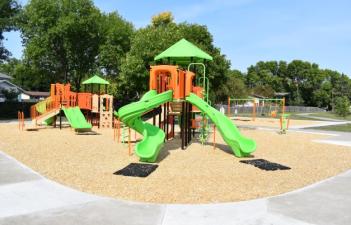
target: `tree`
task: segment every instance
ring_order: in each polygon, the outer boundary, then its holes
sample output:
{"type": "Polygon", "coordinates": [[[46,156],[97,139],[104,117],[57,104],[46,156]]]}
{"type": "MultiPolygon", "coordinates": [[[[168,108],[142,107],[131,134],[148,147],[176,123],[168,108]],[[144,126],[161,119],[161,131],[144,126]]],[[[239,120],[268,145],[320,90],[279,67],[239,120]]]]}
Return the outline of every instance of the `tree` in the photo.
{"type": "Polygon", "coordinates": [[[347,76],[334,71],[320,69],[317,64],[299,60],[294,60],[289,63],[282,61],[277,62],[277,61],[258,62],[247,69],[247,74],[245,77],[245,84],[255,93],[265,95],[274,95],[274,92],[288,92],[287,105],[301,105],[316,106],[330,109],[334,103],[333,98],[346,95],[351,99],[351,81],[347,76]]]}
{"type": "Polygon", "coordinates": [[[115,12],[103,15],[101,25],[102,40],[99,49],[98,62],[97,62],[100,69],[105,74],[112,78],[116,78],[120,71],[123,60],[126,56],[126,53],[130,50],[131,40],[134,33],[134,29],[132,24],[126,21],[119,15],[115,12]]]}
{"type": "Polygon", "coordinates": [[[345,96],[341,97],[338,97],[336,98],[335,111],[339,116],[346,117],[350,112],[350,99],[345,96]]]}
{"type": "Polygon", "coordinates": [[[101,39],[100,33],[101,15],[100,11],[96,8],[90,0],[50,0],[46,1],[36,0],[32,0],[25,6],[21,16],[20,26],[25,47],[24,55],[25,63],[31,65],[44,74],[52,78],[49,80],[71,82],[78,91],[82,80],[85,76],[96,69],[96,65],[95,61],[99,52],[99,46],[101,39]]]}
{"type": "Polygon", "coordinates": [[[152,19],[151,24],[152,22],[152,26],[157,27],[161,26],[165,26],[171,23],[173,23],[174,19],[174,18],[171,12],[167,11],[163,12],[162,12],[157,15],[153,16],[152,19]]]}
{"type": "Polygon", "coordinates": [[[248,94],[248,91],[244,82],[244,77],[242,73],[240,71],[236,70],[229,70],[227,74],[227,79],[226,83],[223,84],[222,88],[221,88],[216,92],[218,96],[217,97],[220,101],[224,102],[224,101],[228,96],[234,98],[246,98],[248,94]]]}
{"type": "Polygon", "coordinates": [[[11,55],[10,53],[3,45],[4,36],[3,35],[4,32],[8,32],[15,29],[15,17],[19,11],[20,10],[20,6],[16,0],[1,0],[0,3],[0,63],[3,63],[3,61],[9,59],[7,58],[11,55]]]}

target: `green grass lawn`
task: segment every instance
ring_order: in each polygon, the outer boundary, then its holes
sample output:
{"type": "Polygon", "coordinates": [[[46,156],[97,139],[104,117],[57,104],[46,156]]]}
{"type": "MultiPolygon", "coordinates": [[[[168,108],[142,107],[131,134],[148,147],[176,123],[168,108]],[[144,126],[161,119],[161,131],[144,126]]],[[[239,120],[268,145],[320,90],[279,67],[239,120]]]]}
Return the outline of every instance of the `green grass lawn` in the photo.
{"type": "Polygon", "coordinates": [[[332,119],[344,120],[348,120],[351,121],[351,114],[349,114],[349,115],[345,117],[341,117],[334,113],[330,112],[322,112],[318,113],[309,114],[312,116],[322,117],[332,119]]]}
{"type": "Polygon", "coordinates": [[[332,131],[349,132],[351,132],[351,125],[350,123],[349,124],[335,125],[327,126],[317,127],[312,128],[314,129],[323,130],[332,131]]]}
{"type": "MultiPolygon", "coordinates": [[[[312,116],[321,117],[328,119],[345,120],[351,121],[351,114],[346,117],[341,117],[334,113],[330,112],[321,112],[319,113],[312,113],[308,115],[312,116]]],[[[295,113],[288,113],[292,116],[290,116],[291,119],[306,120],[318,120],[316,119],[310,118],[299,115],[301,113],[297,113],[293,112],[295,113]]]]}

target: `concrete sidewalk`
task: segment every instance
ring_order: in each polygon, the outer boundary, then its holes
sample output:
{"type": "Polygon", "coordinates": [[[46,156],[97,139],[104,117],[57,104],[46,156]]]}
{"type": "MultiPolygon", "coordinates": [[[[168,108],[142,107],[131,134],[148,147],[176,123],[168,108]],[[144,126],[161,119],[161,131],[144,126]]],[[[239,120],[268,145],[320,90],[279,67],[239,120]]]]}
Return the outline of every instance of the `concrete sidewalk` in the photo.
{"type": "Polygon", "coordinates": [[[78,224],[91,225],[101,224],[106,225],[156,225],[211,225],[215,224],[228,225],[263,225],[267,224],[280,225],[292,224],[296,225],[321,224],[351,225],[351,170],[338,176],[296,191],[275,197],[234,203],[191,205],[178,205],[152,204],[131,202],[96,196],[80,192],[61,185],[46,179],[0,151],[0,225],[17,225],[21,224],[30,225],[63,225],[74,225],[78,224]]]}

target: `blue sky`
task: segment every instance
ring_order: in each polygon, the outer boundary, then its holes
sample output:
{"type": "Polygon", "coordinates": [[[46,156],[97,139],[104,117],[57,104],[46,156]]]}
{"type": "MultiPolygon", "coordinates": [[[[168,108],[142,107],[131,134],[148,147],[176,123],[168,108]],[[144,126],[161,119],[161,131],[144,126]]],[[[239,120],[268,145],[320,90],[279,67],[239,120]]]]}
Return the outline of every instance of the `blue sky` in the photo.
{"type": "MultiPolygon", "coordinates": [[[[351,75],[351,1],[347,0],[245,0],[196,0],[192,1],[180,0],[175,1],[165,0],[95,0],[95,5],[105,12],[117,11],[126,19],[131,22],[138,28],[149,24],[151,16],[163,11],[171,11],[174,15],[176,22],[184,21],[206,25],[213,35],[215,44],[231,61],[232,67],[244,71],[249,66],[260,60],[283,60],[290,61],[294,59],[301,59],[317,63],[323,68],[328,68],[351,75]]],[[[12,52],[14,57],[20,58],[22,54],[21,40],[18,32],[6,33],[5,46],[12,52]]],[[[28,1],[19,0],[23,5],[28,1]]]]}

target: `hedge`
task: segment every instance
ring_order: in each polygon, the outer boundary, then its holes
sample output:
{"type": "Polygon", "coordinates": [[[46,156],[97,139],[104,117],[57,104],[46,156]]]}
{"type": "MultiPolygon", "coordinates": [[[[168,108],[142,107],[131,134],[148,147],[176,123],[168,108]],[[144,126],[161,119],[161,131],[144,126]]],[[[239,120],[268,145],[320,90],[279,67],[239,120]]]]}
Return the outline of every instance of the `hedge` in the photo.
{"type": "Polygon", "coordinates": [[[34,102],[1,102],[0,105],[0,119],[16,119],[18,115],[18,111],[23,111],[24,113],[25,118],[29,118],[30,116],[30,107],[36,103],[34,102]]]}

